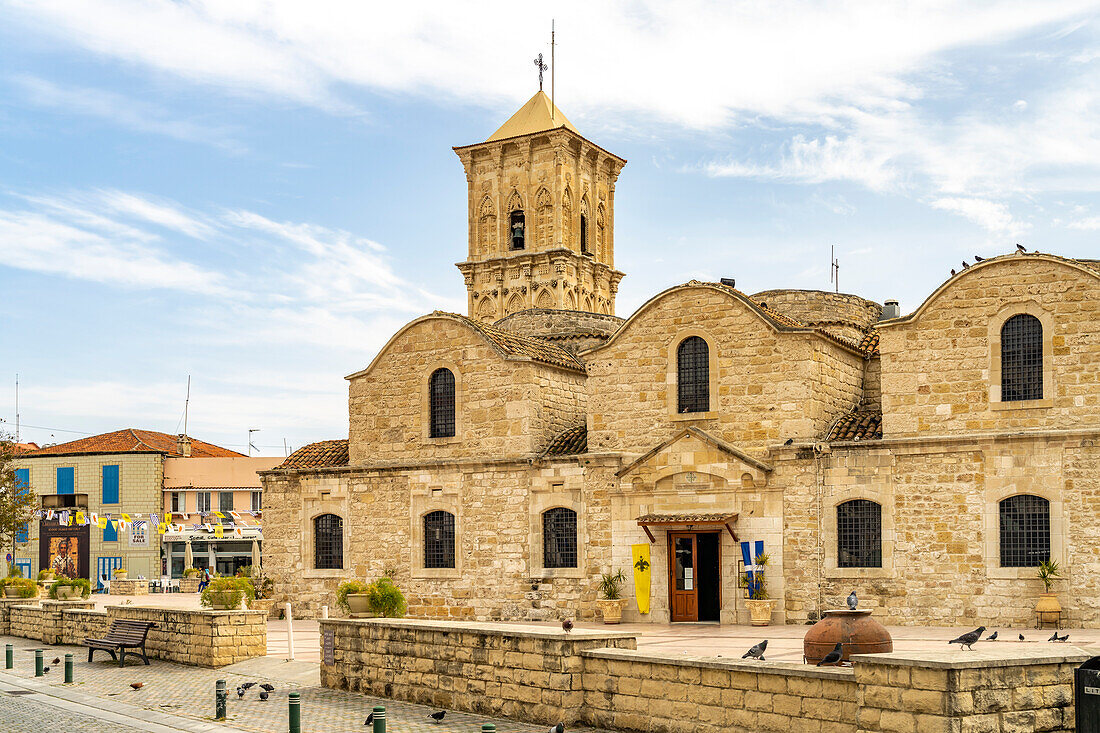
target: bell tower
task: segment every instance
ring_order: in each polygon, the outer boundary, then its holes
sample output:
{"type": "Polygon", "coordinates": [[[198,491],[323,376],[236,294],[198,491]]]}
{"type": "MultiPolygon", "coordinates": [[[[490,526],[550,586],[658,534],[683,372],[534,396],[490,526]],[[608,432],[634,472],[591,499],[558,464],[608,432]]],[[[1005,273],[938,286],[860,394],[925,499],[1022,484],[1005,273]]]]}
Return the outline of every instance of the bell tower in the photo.
{"type": "Polygon", "coordinates": [[[577,310],[613,315],[615,298],[623,273],[614,269],[614,196],[616,179],[626,161],[585,139],[541,90],[484,142],[453,148],[464,165],[468,186],[468,258],[456,264],[466,280],[469,316],[488,323],[519,311],[534,308],[577,310]]]}

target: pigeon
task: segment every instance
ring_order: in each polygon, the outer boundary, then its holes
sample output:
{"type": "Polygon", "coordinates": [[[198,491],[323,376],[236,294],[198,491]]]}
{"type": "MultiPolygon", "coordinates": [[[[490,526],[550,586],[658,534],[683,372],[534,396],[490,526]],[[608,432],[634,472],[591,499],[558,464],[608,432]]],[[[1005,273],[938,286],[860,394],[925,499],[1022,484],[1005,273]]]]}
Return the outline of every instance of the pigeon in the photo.
{"type": "Polygon", "coordinates": [[[960,643],[960,651],[964,645],[970,650],[972,650],[972,644],[980,640],[982,634],[987,628],[983,626],[980,626],[975,630],[962,635],[948,642],[949,644],[960,643]]]}
{"type": "Polygon", "coordinates": [[[956,275],[956,272],[953,268],[952,270],[951,268],[950,273],[952,277],[956,275]]]}
{"type": "Polygon", "coordinates": [[[262,690],[259,694],[259,699],[262,700],[266,700],[269,698],[269,694],[266,690],[262,690]]]}
{"type": "Polygon", "coordinates": [[[549,729],[548,733],[564,733],[565,729],[563,721],[559,723],[549,729]]]}
{"type": "Polygon", "coordinates": [[[855,591],[853,590],[847,598],[847,605],[849,609],[853,611],[857,609],[858,603],[858,599],[855,591]]]}
{"type": "Polygon", "coordinates": [[[260,685],[260,689],[270,692],[274,691],[275,687],[268,683],[264,683],[260,685]]]}
{"type": "Polygon", "coordinates": [[[239,700],[243,699],[245,694],[245,690],[243,688],[239,687],[236,690],[238,697],[239,700]]]}
{"type": "Polygon", "coordinates": [[[1020,641],[1024,641],[1025,639],[1024,635],[1022,633],[1020,634],[1019,635],[1019,639],[1020,641]]]}
{"type": "Polygon", "coordinates": [[[1069,637],[1068,633],[1063,636],[1059,636],[1056,631],[1048,641],[1051,642],[1066,642],[1069,637]]]}
{"type": "Polygon", "coordinates": [[[240,684],[240,689],[247,690],[256,685],[257,683],[253,681],[248,682],[240,684]]]}
{"type": "Polygon", "coordinates": [[[59,657],[55,657],[51,664],[55,665],[59,665],[61,663],[61,659],[59,657]]]}
{"type": "Polygon", "coordinates": [[[971,266],[965,261],[966,260],[962,261],[962,267],[963,269],[967,269],[971,266]]]}
{"type": "Polygon", "coordinates": [[[843,655],[842,649],[843,645],[842,642],[837,642],[833,650],[825,655],[826,656],[815,665],[818,666],[835,666],[839,665],[843,655]]]}
{"type": "Polygon", "coordinates": [[[784,446],[788,446],[792,445],[794,441],[793,438],[788,438],[783,444],[784,446]]]}
{"type": "Polygon", "coordinates": [[[1018,243],[1015,244],[1017,250],[1022,253],[1027,252],[1027,250],[1025,247],[1018,243]]]}
{"type": "Polygon", "coordinates": [[[749,658],[758,659],[761,661],[766,661],[764,655],[768,642],[766,639],[754,645],[743,655],[742,659],[749,658]]]}
{"type": "Polygon", "coordinates": [[[437,724],[442,722],[446,714],[446,711],[442,710],[430,714],[426,717],[433,719],[437,724]]]}
{"type": "Polygon", "coordinates": [[[364,725],[372,725],[374,721],[374,714],[373,712],[369,714],[364,723],[364,725]]]}
{"type": "Polygon", "coordinates": [[[1058,641],[1061,639],[1060,638],[1056,631],[1048,640],[1048,642],[1053,642],[1058,641]]]}
{"type": "Polygon", "coordinates": [[[984,260],[984,258],[978,255],[975,255],[974,258],[976,262],[980,262],[984,260]]]}
{"type": "Polygon", "coordinates": [[[563,620],[561,625],[563,630],[568,633],[573,629],[574,625],[573,621],[567,618],[563,620]]]}
{"type": "Polygon", "coordinates": [[[130,684],[130,687],[135,690],[139,690],[140,689],[144,686],[142,682],[135,682],[130,684]]]}
{"type": "Polygon", "coordinates": [[[1058,641],[1061,642],[1067,642],[1069,637],[1068,633],[1064,635],[1060,637],[1059,637],[1058,641]]]}
{"type": "Polygon", "coordinates": [[[47,673],[50,671],[50,667],[48,666],[44,666],[43,669],[43,674],[47,673]]]}
{"type": "Polygon", "coordinates": [[[998,632],[994,631],[993,633],[986,638],[986,641],[992,641],[996,640],[998,636],[998,632]]]}

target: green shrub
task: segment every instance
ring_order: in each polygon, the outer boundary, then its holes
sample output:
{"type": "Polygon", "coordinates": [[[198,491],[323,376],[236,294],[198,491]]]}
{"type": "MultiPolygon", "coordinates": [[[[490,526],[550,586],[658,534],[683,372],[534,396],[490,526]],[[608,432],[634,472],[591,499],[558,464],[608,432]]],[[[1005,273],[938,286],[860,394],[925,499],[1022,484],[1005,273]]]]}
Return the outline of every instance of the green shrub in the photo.
{"type": "Polygon", "coordinates": [[[23,573],[21,568],[17,565],[13,565],[15,564],[9,566],[8,578],[23,578],[23,573]]]}
{"type": "Polygon", "coordinates": [[[383,617],[392,618],[404,616],[407,609],[407,604],[404,595],[389,576],[383,576],[367,586],[368,601],[371,612],[383,617]]]}
{"type": "Polygon", "coordinates": [[[65,586],[80,588],[80,597],[87,598],[90,596],[91,586],[89,579],[77,578],[75,579],[61,578],[52,583],[48,593],[50,598],[56,600],[58,588],[65,586]]]}
{"type": "Polygon", "coordinates": [[[38,587],[37,583],[31,580],[18,577],[8,577],[0,581],[0,594],[8,587],[14,587],[18,589],[18,596],[22,598],[32,598],[36,596],[38,591],[38,587]]]}
{"type": "Polygon", "coordinates": [[[213,607],[215,600],[215,595],[220,603],[224,594],[229,594],[226,603],[231,609],[237,609],[245,598],[251,600],[255,598],[255,592],[252,584],[247,578],[227,577],[218,577],[211,580],[200,596],[200,603],[202,607],[213,607]]]}
{"type": "Polygon", "coordinates": [[[192,567],[193,568],[188,568],[183,571],[183,577],[186,578],[197,577],[201,575],[201,571],[197,569],[192,567]]]}
{"type": "Polygon", "coordinates": [[[44,569],[38,572],[37,578],[40,582],[48,579],[54,575],[53,571],[50,569],[44,569]]]}
{"type": "Polygon", "coordinates": [[[350,609],[347,602],[347,596],[350,594],[361,594],[368,593],[370,586],[358,580],[349,580],[341,583],[338,587],[336,594],[338,607],[348,613],[350,613],[350,609]]]}
{"type": "Polygon", "coordinates": [[[251,565],[241,566],[236,572],[235,575],[238,577],[246,577],[251,578],[253,571],[253,566],[251,565]]]}

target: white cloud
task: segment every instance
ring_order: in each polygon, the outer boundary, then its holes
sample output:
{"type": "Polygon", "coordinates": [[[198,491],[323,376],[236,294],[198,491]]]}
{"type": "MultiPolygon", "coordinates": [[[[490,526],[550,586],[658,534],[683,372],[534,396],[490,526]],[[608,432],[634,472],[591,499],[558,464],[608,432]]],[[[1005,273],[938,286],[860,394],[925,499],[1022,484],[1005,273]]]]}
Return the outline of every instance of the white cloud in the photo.
{"type": "Polygon", "coordinates": [[[1005,204],[977,198],[940,198],[930,202],[933,207],[960,215],[993,233],[1001,233],[1009,235],[1019,234],[1029,229],[1030,225],[1015,219],[1005,204]]]}
{"type": "Polygon", "coordinates": [[[1093,216],[1067,222],[1065,226],[1070,229],[1088,231],[1093,231],[1100,230],[1100,217],[1093,216]]]}
{"type": "Polygon", "coordinates": [[[836,181],[854,181],[874,190],[885,190],[896,184],[897,174],[893,169],[891,157],[887,152],[873,149],[862,140],[855,137],[839,138],[831,135],[820,139],[809,139],[797,134],[784,148],[778,163],[762,164],[734,162],[708,164],[703,168],[710,176],[764,179],[811,184],[836,181]]]}

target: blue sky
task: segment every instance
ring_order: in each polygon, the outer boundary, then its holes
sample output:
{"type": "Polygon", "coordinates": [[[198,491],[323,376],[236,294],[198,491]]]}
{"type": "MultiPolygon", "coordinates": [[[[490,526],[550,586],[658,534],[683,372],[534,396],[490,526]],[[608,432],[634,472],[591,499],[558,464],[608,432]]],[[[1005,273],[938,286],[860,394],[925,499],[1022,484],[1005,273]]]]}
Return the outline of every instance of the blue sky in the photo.
{"type": "Polygon", "coordinates": [[[14,377],[19,378],[24,439],[55,442],[128,426],[179,432],[187,375],[192,375],[191,435],[242,450],[249,427],[264,454],[346,434],[346,375],[364,367],[399,325],[431,309],[464,310],[464,289],[454,263],[465,257],[465,179],[451,147],[483,140],[538,88],[532,57],[547,54],[551,12],[558,26],[556,103],[584,135],[629,160],[616,189],[616,265],[626,272],[616,310],[623,317],[664,287],[695,278],[734,277],[746,293],[777,287],[829,289],[829,247],[838,247],[842,290],[913,309],[965,259],[1008,252],[1015,243],[1068,256],[1100,257],[1100,4],[1093,2],[670,2],[515,4],[389,3],[0,0],[0,363],[0,418],[14,422],[14,377]]]}

